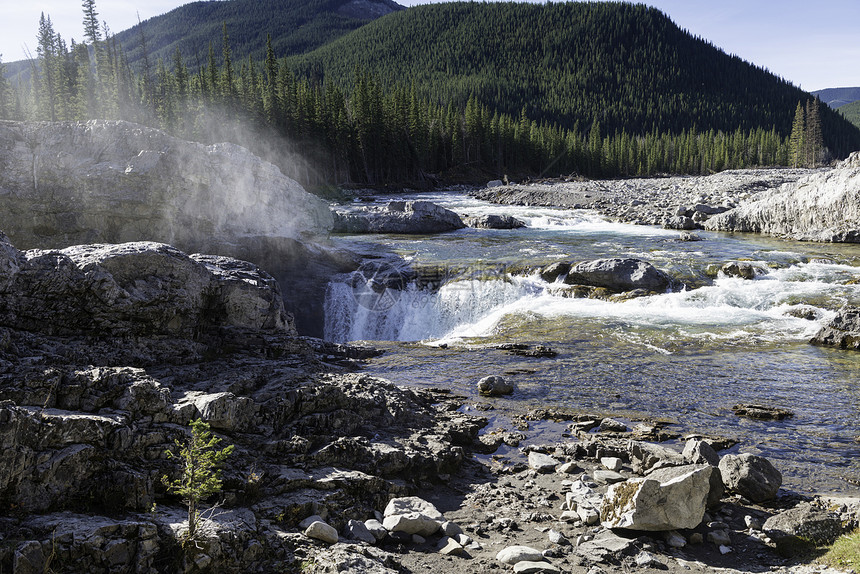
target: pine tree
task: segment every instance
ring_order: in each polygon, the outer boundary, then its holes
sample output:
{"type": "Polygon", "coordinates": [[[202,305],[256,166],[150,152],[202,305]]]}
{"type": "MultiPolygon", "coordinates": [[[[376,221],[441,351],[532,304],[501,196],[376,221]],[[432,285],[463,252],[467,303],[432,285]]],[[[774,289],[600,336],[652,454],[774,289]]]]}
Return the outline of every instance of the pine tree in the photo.
{"type": "Polygon", "coordinates": [[[199,419],[190,422],[191,436],[184,444],[176,439],[175,447],[179,449],[178,455],[170,450],[166,451],[168,458],[180,459],[182,475],[179,479],[170,480],[167,476],[162,476],[162,481],[171,493],[182,496],[188,506],[188,531],[186,540],[194,540],[201,516],[199,509],[200,503],[221,491],[222,485],[219,466],[233,451],[233,444],[219,450],[216,448],[222,439],[212,436],[209,424],[199,419]]]}
{"type": "Polygon", "coordinates": [[[820,102],[817,98],[807,100],[805,115],[806,119],[806,126],[804,144],[806,155],[806,162],[809,167],[817,167],[821,165],[823,158],[823,136],[819,110],[820,102]]]}
{"type": "Polygon", "coordinates": [[[804,154],[805,146],[805,137],[806,125],[805,112],[801,102],[798,102],[796,109],[790,137],[790,162],[792,167],[799,167],[803,165],[806,159],[804,154]]]}
{"type": "Polygon", "coordinates": [[[56,37],[50,17],[42,12],[40,19],[37,40],[37,53],[39,61],[39,67],[33,78],[34,84],[34,91],[38,100],[38,106],[43,117],[52,121],[57,121],[56,104],[57,95],[56,90],[57,75],[56,70],[56,37]]]}

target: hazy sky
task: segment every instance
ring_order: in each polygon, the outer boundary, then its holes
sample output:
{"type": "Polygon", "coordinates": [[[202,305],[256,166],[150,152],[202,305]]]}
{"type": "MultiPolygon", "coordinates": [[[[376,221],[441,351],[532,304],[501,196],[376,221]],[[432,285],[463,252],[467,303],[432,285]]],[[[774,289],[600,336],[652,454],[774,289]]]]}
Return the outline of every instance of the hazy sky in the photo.
{"type": "MultiPolygon", "coordinates": [[[[860,86],[860,0],[823,0],[813,3],[806,0],[646,0],[645,3],[656,7],[668,14],[677,24],[731,54],[735,54],[784,78],[809,91],[831,87],[860,86]]],[[[42,12],[51,17],[54,27],[68,42],[73,38],[79,42],[82,37],[82,10],[80,0],[2,0],[0,24],[0,53],[5,63],[25,58],[24,44],[35,54],[39,17],[42,12]]],[[[186,3],[188,0],[95,0],[100,20],[106,21],[113,32],[118,32],[133,26],[139,18],[145,20],[186,3]]],[[[399,0],[400,4],[408,6],[443,0],[399,0]]]]}

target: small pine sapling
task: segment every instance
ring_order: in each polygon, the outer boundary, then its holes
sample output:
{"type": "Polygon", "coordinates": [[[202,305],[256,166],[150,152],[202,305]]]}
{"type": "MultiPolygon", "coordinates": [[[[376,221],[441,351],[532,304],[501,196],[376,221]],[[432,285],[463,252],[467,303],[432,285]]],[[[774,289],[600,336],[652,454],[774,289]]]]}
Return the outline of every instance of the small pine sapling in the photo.
{"type": "Polygon", "coordinates": [[[221,439],[213,436],[208,423],[198,419],[190,422],[191,436],[184,444],[176,439],[175,444],[179,451],[179,455],[170,450],[165,451],[169,459],[179,459],[182,472],[180,479],[171,480],[165,475],[162,480],[169,492],[182,496],[188,508],[188,527],[187,540],[193,540],[197,532],[201,516],[199,510],[200,503],[215,494],[219,493],[222,488],[220,465],[234,449],[233,444],[221,449],[216,449],[221,439]]]}

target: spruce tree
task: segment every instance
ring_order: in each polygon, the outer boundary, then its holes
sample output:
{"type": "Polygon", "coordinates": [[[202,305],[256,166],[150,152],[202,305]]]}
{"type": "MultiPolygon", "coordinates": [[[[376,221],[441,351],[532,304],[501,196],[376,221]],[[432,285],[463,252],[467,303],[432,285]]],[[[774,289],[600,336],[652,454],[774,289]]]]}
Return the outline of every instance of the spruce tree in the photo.
{"type": "Polygon", "coordinates": [[[792,167],[801,167],[805,162],[805,135],[806,125],[805,112],[801,102],[798,102],[796,109],[790,137],[790,162],[792,167]]]}
{"type": "Polygon", "coordinates": [[[806,154],[806,162],[809,167],[817,167],[821,165],[823,158],[823,136],[819,110],[820,102],[817,98],[807,100],[805,115],[806,119],[806,125],[804,145],[806,154]]]}

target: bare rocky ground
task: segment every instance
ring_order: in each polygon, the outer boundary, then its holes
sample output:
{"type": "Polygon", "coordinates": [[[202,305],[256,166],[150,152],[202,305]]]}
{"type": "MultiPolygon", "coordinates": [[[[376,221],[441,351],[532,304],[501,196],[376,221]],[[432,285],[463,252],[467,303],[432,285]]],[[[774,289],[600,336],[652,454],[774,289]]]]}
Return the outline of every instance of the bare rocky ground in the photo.
{"type": "MultiPolygon", "coordinates": [[[[577,513],[564,511],[568,493],[582,488],[578,484],[590,485],[599,496],[607,492],[605,476],[613,474],[594,457],[616,453],[622,460],[618,481],[638,476],[623,451],[631,433],[582,433],[577,437],[559,436],[560,443],[531,445],[528,429],[502,432],[498,436],[520,448],[501,446],[505,454],[477,455],[441,484],[427,484],[417,495],[434,505],[445,518],[462,528],[464,547],[449,554],[443,549],[448,539],[443,531],[416,541],[407,536],[396,539],[390,535],[374,547],[341,538],[338,544],[309,547],[304,555],[309,572],[451,572],[474,573],[535,572],[605,573],[710,572],[744,573],[777,572],[835,574],[840,571],[814,562],[821,552],[804,540],[788,540],[762,531],[769,518],[792,508],[815,508],[830,515],[842,529],[856,524],[860,513],[860,500],[810,497],[783,491],[774,499],[755,504],[737,493],[728,494],[708,510],[698,527],[667,532],[649,532],[606,529],[594,518],[585,523],[577,513]],[[512,546],[527,546],[541,553],[543,566],[518,567],[500,562],[498,552],[512,546]],[[525,451],[550,453],[560,464],[553,472],[530,467],[525,451]]],[[[519,415],[519,429],[525,429],[524,420],[535,416],[534,412],[519,415]]]]}
{"type": "Polygon", "coordinates": [[[477,198],[500,204],[547,206],[565,208],[594,209],[616,220],[645,225],[657,225],[680,229],[702,229],[704,221],[712,216],[729,210],[765,191],[777,188],[783,184],[796,181],[811,174],[815,170],[774,168],[768,169],[731,170],[707,176],[677,176],[613,180],[593,180],[556,181],[489,187],[473,192],[477,198]]]}

